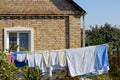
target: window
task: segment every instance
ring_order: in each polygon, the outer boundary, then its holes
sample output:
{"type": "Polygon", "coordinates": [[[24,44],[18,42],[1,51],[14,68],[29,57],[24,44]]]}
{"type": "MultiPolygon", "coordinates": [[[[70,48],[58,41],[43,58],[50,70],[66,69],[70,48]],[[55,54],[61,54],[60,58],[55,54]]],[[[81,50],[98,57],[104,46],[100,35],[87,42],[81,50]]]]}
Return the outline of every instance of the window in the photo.
{"type": "Polygon", "coordinates": [[[14,51],[20,51],[24,50],[20,48],[23,48],[27,50],[32,51],[33,51],[34,46],[33,45],[33,30],[34,29],[30,28],[17,27],[13,28],[5,28],[4,31],[4,52],[7,48],[8,50],[10,46],[15,45],[19,45],[17,49],[14,49],[14,51]]]}
{"type": "Polygon", "coordinates": [[[8,37],[9,44],[9,46],[18,45],[19,45],[18,49],[14,50],[15,51],[22,51],[21,47],[25,48],[25,49],[30,51],[30,48],[29,43],[30,45],[29,40],[29,32],[10,32],[8,33],[9,35],[9,39],[8,37]]]}

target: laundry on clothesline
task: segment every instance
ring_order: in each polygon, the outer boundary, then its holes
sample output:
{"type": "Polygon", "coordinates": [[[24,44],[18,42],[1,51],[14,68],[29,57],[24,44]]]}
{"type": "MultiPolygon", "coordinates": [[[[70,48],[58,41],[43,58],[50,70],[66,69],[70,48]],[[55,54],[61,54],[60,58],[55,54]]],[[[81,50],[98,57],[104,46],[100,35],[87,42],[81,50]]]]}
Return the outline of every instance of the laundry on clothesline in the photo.
{"type": "Polygon", "coordinates": [[[108,54],[108,48],[109,48],[107,44],[102,44],[104,45],[100,45],[96,46],[95,54],[96,56],[96,64],[95,62],[96,66],[95,64],[96,72],[95,70],[96,74],[108,73],[109,67],[108,54]]]}
{"type": "Polygon", "coordinates": [[[36,66],[35,61],[35,55],[33,54],[27,54],[27,58],[28,66],[31,67],[35,67],[36,66]]]}
{"type": "Polygon", "coordinates": [[[14,62],[17,68],[18,67],[22,67],[27,65],[27,56],[26,52],[22,51],[20,52],[14,52],[10,53],[13,55],[14,62]],[[24,55],[26,56],[23,56],[24,55]]]}
{"type": "Polygon", "coordinates": [[[52,76],[52,71],[57,70],[63,70],[67,69],[69,73],[69,75],[73,77],[76,76],[86,76],[97,75],[101,74],[108,73],[109,69],[108,56],[108,46],[107,44],[103,44],[101,45],[91,46],[80,48],[66,49],[62,50],[58,50],[38,51],[31,52],[31,54],[26,54],[28,53],[21,51],[23,52],[12,52],[14,59],[14,61],[17,67],[20,67],[28,65],[30,67],[34,67],[38,66],[40,70],[44,73],[49,73],[50,76],[52,76]],[[68,69],[66,68],[67,66],[68,68],[68,69]]]}
{"type": "Polygon", "coordinates": [[[61,50],[59,51],[58,52],[58,62],[59,66],[63,67],[67,65],[66,61],[66,57],[65,50],[61,50]]]}
{"type": "Polygon", "coordinates": [[[22,62],[26,60],[26,55],[28,54],[17,54],[17,60],[18,62],[22,62]]]}
{"type": "Polygon", "coordinates": [[[95,59],[95,54],[94,54],[96,46],[89,46],[91,47],[78,48],[74,49],[70,49],[66,51],[66,57],[69,70],[70,74],[70,76],[75,77],[73,76],[83,75],[94,71],[95,59]]]}
{"type": "Polygon", "coordinates": [[[13,55],[9,53],[6,54],[6,55],[9,59],[8,63],[13,63],[14,62],[13,55]]]}
{"type": "Polygon", "coordinates": [[[39,68],[42,72],[46,72],[46,68],[45,64],[43,60],[43,55],[42,54],[37,52],[38,53],[33,54],[35,55],[35,62],[36,66],[40,67],[39,68]]]}
{"type": "Polygon", "coordinates": [[[82,48],[70,49],[66,51],[67,62],[70,74],[70,76],[74,77],[75,76],[79,76],[77,75],[82,76],[86,76],[97,75],[101,74],[108,73],[109,68],[108,57],[108,45],[106,44],[102,44],[104,45],[91,46],[82,48]]]}
{"type": "Polygon", "coordinates": [[[109,73],[108,72],[110,68],[109,67],[108,54],[108,50],[109,46],[107,44],[103,44],[101,45],[97,45],[95,49],[95,60],[94,71],[90,73],[82,75],[79,76],[82,77],[93,76],[103,74],[109,73]]]}

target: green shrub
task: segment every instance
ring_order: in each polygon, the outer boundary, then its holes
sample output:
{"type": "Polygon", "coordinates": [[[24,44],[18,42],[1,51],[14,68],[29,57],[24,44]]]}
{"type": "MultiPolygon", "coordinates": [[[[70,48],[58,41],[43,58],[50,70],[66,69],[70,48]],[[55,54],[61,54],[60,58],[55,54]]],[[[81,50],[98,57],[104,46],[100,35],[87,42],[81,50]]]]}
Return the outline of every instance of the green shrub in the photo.
{"type": "Polygon", "coordinates": [[[16,80],[17,78],[15,75],[17,70],[18,70],[14,64],[14,63],[9,64],[8,61],[9,60],[5,53],[2,53],[1,51],[0,56],[0,80],[16,80]]]}
{"type": "Polygon", "coordinates": [[[0,80],[18,80],[17,75],[15,74],[19,73],[23,74],[23,78],[22,76],[23,80],[42,80],[40,79],[44,76],[40,71],[38,67],[34,68],[30,68],[27,66],[19,68],[16,67],[14,63],[9,63],[9,59],[6,55],[5,53],[1,52],[0,53],[0,80]]]}
{"type": "Polygon", "coordinates": [[[25,80],[41,80],[44,75],[43,74],[40,70],[39,67],[31,68],[27,67],[23,67],[25,68],[21,71],[23,71],[24,79],[25,80]]]}

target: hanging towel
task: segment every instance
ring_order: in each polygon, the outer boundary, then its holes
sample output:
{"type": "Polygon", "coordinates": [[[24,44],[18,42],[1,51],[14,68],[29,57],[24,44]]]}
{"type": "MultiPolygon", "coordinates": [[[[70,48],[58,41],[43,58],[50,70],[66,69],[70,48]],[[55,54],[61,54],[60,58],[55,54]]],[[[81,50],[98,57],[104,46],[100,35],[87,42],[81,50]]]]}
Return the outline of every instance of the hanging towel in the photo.
{"type": "Polygon", "coordinates": [[[36,54],[35,52],[35,62],[36,66],[38,66],[43,73],[46,72],[46,67],[44,62],[43,59],[42,53],[37,52],[36,54]]]}
{"type": "Polygon", "coordinates": [[[50,51],[50,63],[49,61],[50,65],[50,66],[57,65],[58,65],[58,51],[50,51]]]}
{"type": "Polygon", "coordinates": [[[27,55],[25,54],[17,54],[17,60],[18,62],[22,62],[26,60],[27,55]]]}
{"type": "Polygon", "coordinates": [[[27,54],[27,59],[29,68],[30,67],[35,67],[35,58],[34,54],[27,54]]]}
{"type": "Polygon", "coordinates": [[[58,52],[58,60],[59,66],[63,67],[66,66],[66,60],[65,51],[61,50],[59,51],[58,52]]]}
{"type": "Polygon", "coordinates": [[[110,47],[106,44],[101,44],[103,45],[97,45],[95,50],[96,58],[96,65],[95,66],[96,70],[95,70],[97,74],[99,74],[108,73],[109,67],[108,54],[108,47],[110,47]]]}
{"type": "Polygon", "coordinates": [[[80,75],[83,75],[94,71],[95,56],[94,51],[95,53],[95,49],[96,47],[95,46],[91,46],[89,47],[79,48],[66,50],[66,55],[68,66],[70,73],[70,74],[72,77],[80,75]]]}
{"type": "Polygon", "coordinates": [[[46,67],[50,67],[50,56],[49,51],[43,51],[42,56],[43,54],[43,59],[45,63],[46,67]]]}
{"type": "Polygon", "coordinates": [[[35,53],[35,62],[36,66],[39,66],[39,68],[42,60],[42,55],[43,54],[35,53]]]}
{"type": "Polygon", "coordinates": [[[50,67],[49,70],[49,76],[52,77],[52,71],[58,67],[51,67],[57,65],[58,65],[58,52],[56,51],[50,51],[49,55],[50,53],[49,62],[50,67]]]}

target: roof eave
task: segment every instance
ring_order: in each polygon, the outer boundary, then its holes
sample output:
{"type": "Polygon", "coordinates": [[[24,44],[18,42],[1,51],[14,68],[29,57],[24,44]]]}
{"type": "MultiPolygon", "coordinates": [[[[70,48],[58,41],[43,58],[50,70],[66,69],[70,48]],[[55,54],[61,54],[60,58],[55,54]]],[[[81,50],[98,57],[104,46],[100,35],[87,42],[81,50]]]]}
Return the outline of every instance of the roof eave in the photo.
{"type": "Polygon", "coordinates": [[[86,13],[86,11],[80,7],[77,3],[72,0],[66,0],[68,1],[72,4],[80,11],[81,11],[81,15],[85,15],[86,13]]]}

